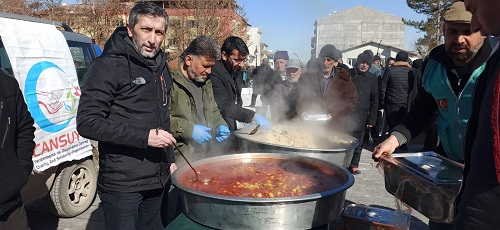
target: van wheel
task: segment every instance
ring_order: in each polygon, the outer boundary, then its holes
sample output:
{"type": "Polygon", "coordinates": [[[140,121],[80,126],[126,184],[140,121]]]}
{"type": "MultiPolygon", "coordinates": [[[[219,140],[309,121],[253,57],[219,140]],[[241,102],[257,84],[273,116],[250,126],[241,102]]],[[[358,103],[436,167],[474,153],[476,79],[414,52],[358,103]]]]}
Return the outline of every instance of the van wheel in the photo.
{"type": "Polygon", "coordinates": [[[96,195],[97,177],[97,172],[92,160],[90,159],[84,159],[82,160],[69,162],[56,177],[49,195],[51,211],[54,215],[61,217],[74,217],[86,211],[92,204],[96,195]]]}

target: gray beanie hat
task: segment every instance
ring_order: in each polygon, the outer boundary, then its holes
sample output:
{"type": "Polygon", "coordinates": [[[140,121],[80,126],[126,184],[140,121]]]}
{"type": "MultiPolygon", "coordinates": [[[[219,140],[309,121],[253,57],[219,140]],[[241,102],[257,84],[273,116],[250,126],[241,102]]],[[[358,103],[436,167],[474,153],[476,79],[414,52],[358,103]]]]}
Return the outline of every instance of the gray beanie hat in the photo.
{"type": "Polygon", "coordinates": [[[321,48],[319,55],[319,58],[329,57],[335,60],[336,61],[340,60],[342,57],[342,52],[335,47],[334,45],[328,44],[321,48]]]}

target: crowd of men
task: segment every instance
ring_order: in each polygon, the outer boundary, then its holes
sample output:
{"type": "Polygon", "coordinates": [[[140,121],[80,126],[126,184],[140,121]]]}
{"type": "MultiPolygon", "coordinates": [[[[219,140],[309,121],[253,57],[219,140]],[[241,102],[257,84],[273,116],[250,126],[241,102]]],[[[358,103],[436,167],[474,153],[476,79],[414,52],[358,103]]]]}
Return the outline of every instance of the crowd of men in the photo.
{"type": "MultiPolygon", "coordinates": [[[[385,67],[381,68],[381,57],[368,50],[358,55],[354,68],[350,69],[342,63],[342,53],[332,43],[322,47],[317,58],[310,60],[305,68],[298,59],[289,59],[287,51],[275,52],[273,70],[266,60],[252,72],[255,92],[250,106],[254,106],[259,93],[265,110],[258,112],[243,107],[241,93],[243,82],[240,72],[245,67],[249,51],[244,41],[238,37],[228,37],[220,48],[212,38],[205,36],[196,37],[180,56],[177,70],[171,71],[167,63],[167,55],[160,49],[168,28],[168,17],[165,10],[150,2],[138,2],[131,10],[127,26],[117,28],[105,45],[102,56],[94,61],[88,70],[78,110],[77,129],[82,136],[99,141],[99,162],[98,191],[103,209],[106,229],[163,229],[168,222],[170,175],[177,169],[175,151],[181,151],[194,159],[199,153],[214,151],[230,153],[238,149],[231,133],[237,129],[237,122],[258,124],[263,129],[271,129],[271,123],[264,116],[269,106],[271,121],[276,122],[296,120],[312,114],[323,114],[330,118],[325,128],[351,134],[362,142],[365,132],[378,124],[379,110],[383,110],[391,133],[386,140],[376,146],[373,152],[374,160],[392,153],[396,148],[407,143],[435,119],[440,140],[437,152],[452,160],[465,163],[463,185],[457,200],[457,213],[454,224],[430,223],[430,229],[497,229],[500,224],[500,99],[500,54],[497,44],[493,51],[487,35],[500,35],[499,17],[500,1],[468,0],[454,3],[444,14],[444,44],[433,49],[426,61],[410,61],[406,52],[399,52],[394,59],[387,58],[385,67]]],[[[17,171],[18,176],[9,178],[12,189],[0,189],[0,229],[28,229],[23,206],[19,198],[19,191],[32,168],[29,149],[33,148],[33,122],[28,111],[15,82],[4,81],[2,76],[0,87],[0,109],[11,107],[7,122],[17,127],[10,131],[5,149],[2,142],[1,158],[19,163],[0,167],[2,172],[17,171]]],[[[354,152],[349,168],[353,174],[361,173],[358,167],[362,144],[354,152]]],[[[7,121],[1,117],[0,128],[7,121]]]]}

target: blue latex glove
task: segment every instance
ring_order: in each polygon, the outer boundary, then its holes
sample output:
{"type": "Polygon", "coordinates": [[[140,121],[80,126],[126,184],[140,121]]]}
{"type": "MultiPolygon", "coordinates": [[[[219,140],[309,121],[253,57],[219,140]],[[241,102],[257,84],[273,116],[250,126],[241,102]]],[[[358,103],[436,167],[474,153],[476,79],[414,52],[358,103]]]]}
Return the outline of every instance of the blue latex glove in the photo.
{"type": "Polygon", "coordinates": [[[217,130],[216,139],[219,142],[221,142],[227,139],[230,135],[230,131],[226,125],[220,125],[217,130]]]}
{"type": "Polygon", "coordinates": [[[267,130],[269,130],[271,129],[271,125],[268,120],[265,119],[265,117],[259,114],[257,114],[254,120],[257,125],[260,125],[260,128],[267,130]]]}
{"type": "Polygon", "coordinates": [[[192,134],[192,139],[199,144],[202,144],[208,142],[212,139],[212,135],[211,137],[210,132],[211,128],[201,125],[194,125],[194,128],[192,134]]]}

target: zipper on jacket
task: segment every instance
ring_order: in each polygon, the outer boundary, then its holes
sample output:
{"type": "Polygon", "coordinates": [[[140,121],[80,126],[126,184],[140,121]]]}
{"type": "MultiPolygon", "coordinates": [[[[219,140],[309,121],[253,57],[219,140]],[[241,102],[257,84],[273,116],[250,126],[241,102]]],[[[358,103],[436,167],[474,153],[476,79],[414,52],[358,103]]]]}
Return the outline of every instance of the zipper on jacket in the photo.
{"type": "Polygon", "coordinates": [[[162,103],[164,107],[166,105],[165,92],[165,85],[163,75],[160,75],[161,86],[162,92],[162,103]]]}
{"type": "Polygon", "coordinates": [[[4,101],[0,101],[0,121],[1,121],[3,110],[4,105],[4,101]]]}
{"type": "Polygon", "coordinates": [[[10,117],[8,117],[8,123],[6,128],[5,133],[3,137],[1,148],[3,149],[5,144],[6,139],[9,129],[9,128],[11,121],[10,117]]]}

